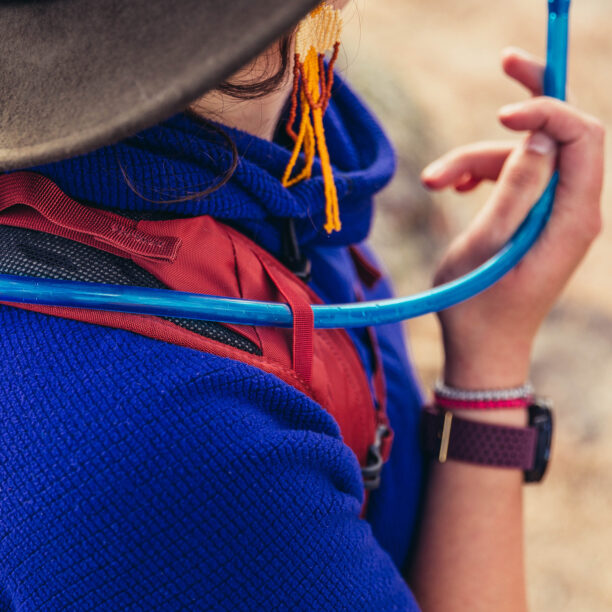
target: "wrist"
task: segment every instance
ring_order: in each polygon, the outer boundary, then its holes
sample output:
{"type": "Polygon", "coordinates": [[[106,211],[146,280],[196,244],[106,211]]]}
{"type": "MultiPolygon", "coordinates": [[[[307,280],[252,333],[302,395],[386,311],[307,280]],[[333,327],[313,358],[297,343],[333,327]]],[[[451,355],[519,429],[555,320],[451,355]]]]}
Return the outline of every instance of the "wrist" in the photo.
{"type": "Polygon", "coordinates": [[[528,380],[530,365],[530,346],[491,346],[483,350],[479,348],[469,351],[463,347],[459,349],[445,345],[444,383],[450,386],[465,389],[496,389],[511,388],[521,386],[528,380]]]}
{"type": "Polygon", "coordinates": [[[465,389],[508,388],[522,385],[527,381],[529,372],[533,335],[513,327],[514,333],[510,334],[489,325],[480,325],[472,319],[469,326],[464,322],[452,324],[445,320],[442,321],[443,342],[445,355],[444,382],[451,386],[465,389]]]}

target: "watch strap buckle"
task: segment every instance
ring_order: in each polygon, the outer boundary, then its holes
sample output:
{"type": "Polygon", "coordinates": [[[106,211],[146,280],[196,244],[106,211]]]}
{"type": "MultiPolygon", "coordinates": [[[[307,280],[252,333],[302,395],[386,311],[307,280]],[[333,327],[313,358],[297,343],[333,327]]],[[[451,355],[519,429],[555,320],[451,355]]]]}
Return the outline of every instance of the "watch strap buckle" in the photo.
{"type": "Polygon", "coordinates": [[[444,414],[442,429],[440,433],[440,446],[438,454],[438,459],[439,463],[445,463],[447,459],[453,420],[453,413],[449,411],[445,411],[444,414]]]}

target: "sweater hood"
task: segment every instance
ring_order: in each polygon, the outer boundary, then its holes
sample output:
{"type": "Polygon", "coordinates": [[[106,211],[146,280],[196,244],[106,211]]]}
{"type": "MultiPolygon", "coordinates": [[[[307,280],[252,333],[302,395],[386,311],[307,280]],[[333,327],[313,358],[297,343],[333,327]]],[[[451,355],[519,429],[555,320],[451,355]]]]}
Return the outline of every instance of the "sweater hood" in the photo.
{"type": "Polygon", "coordinates": [[[281,178],[291,155],[291,144],[281,128],[272,143],[239,130],[199,121],[187,114],[181,114],[121,142],[72,159],[33,168],[56,182],[70,197],[96,206],[126,211],[148,211],[190,216],[209,215],[229,222],[243,230],[272,252],[278,252],[280,246],[279,231],[282,219],[294,218],[299,243],[304,247],[345,245],[362,241],[369,232],[372,214],[372,196],[387,184],[395,170],[395,159],[392,147],[378,124],[364,104],[341,79],[337,78],[331,103],[325,116],[325,130],[339,198],[342,230],[331,235],[324,232],[325,206],[321,167],[316,159],[312,177],[288,189],[282,186],[281,178]],[[231,178],[223,187],[204,197],[196,197],[183,202],[170,202],[208,189],[219,183],[233,161],[227,138],[233,140],[239,155],[239,163],[231,178]]]}

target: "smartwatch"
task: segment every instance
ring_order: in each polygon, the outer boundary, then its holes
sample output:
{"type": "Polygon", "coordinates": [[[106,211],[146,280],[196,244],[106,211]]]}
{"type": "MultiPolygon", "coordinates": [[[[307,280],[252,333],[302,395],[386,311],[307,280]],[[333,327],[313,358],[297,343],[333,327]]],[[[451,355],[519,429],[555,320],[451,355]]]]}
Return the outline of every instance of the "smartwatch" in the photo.
{"type": "Polygon", "coordinates": [[[452,460],[493,467],[521,469],[524,473],[524,481],[530,483],[540,482],[545,475],[549,461],[553,434],[553,419],[550,401],[543,399],[536,399],[528,406],[529,422],[528,427],[512,427],[479,422],[458,417],[452,412],[430,406],[423,408],[421,426],[421,436],[423,451],[429,456],[441,463],[452,460]]]}

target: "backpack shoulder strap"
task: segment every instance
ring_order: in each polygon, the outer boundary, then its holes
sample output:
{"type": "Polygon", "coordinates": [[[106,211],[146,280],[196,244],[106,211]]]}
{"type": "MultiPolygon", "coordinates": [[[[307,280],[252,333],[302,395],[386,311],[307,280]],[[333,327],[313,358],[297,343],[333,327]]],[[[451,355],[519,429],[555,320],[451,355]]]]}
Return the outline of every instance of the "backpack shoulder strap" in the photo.
{"type": "Polygon", "coordinates": [[[244,362],[276,376],[322,405],[338,422],[345,442],[354,451],[363,467],[371,465],[373,444],[378,440],[378,451],[386,459],[390,451],[391,435],[385,435],[381,443],[381,433],[388,425],[383,402],[375,406],[368,379],[352,341],[345,330],[314,330],[311,304],[322,303],[317,295],[270,254],[240,233],[208,216],[157,221],[128,219],[113,213],[85,206],[66,196],[52,181],[38,174],[19,172],[0,177],[0,226],[22,228],[78,243],[143,270],[159,286],[182,291],[249,299],[287,303],[293,312],[295,325],[292,329],[230,325],[219,326],[244,341],[249,350],[198,333],[179,322],[158,317],[46,306],[10,304],[16,307],[71,319],[130,331],[141,335],[244,362]]]}

